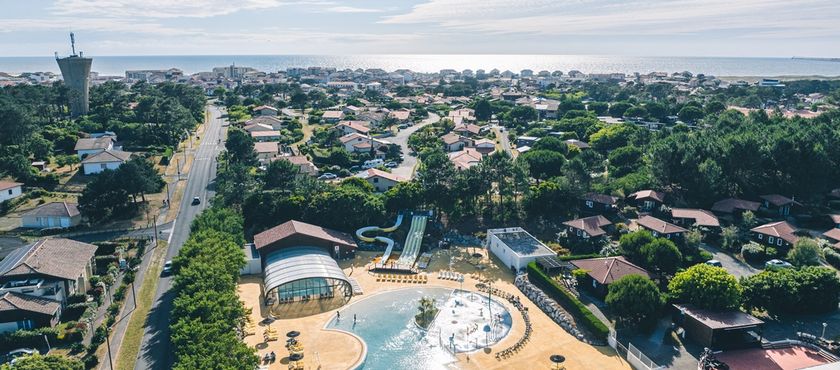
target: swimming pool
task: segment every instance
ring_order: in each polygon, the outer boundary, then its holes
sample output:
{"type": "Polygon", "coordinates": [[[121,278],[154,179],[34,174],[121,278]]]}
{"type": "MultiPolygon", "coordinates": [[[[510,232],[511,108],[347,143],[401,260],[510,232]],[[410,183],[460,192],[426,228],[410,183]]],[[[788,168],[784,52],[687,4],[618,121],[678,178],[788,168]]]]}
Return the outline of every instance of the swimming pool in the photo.
{"type": "MultiPolygon", "coordinates": [[[[340,319],[334,317],[327,325],[327,329],[336,329],[353,333],[366,341],[367,353],[364,363],[359,369],[372,370],[390,370],[395,369],[418,370],[445,369],[446,365],[455,361],[454,356],[440,345],[450,344],[449,337],[443,337],[451,332],[437,328],[451,327],[451,315],[439,314],[438,319],[446,317],[447,322],[437,320],[428,332],[416,326],[413,319],[417,311],[418,302],[423,296],[434,298],[438,307],[442,309],[452,310],[451,304],[459,297],[453,294],[453,289],[426,287],[395,290],[367,297],[340,310],[340,319]]],[[[491,344],[503,338],[509,332],[511,320],[509,313],[502,308],[492,332],[491,344]]],[[[456,334],[466,342],[473,341],[477,335],[456,334]]],[[[459,341],[455,346],[460,350],[469,350],[470,344],[459,341]]],[[[457,326],[466,326],[466,313],[460,313],[460,307],[456,311],[465,321],[457,326]]],[[[501,307],[497,302],[493,302],[494,311],[501,307]]],[[[483,326],[477,330],[484,337],[483,326]]]]}

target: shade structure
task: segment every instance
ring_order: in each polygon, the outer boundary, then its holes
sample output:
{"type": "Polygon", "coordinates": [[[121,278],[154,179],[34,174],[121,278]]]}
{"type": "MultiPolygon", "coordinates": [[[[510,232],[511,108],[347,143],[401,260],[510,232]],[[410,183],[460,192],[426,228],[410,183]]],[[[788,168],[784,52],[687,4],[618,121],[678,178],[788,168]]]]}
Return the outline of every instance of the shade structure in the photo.
{"type": "Polygon", "coordinates": [[[290,331],[285,335],[289,338],[294,338],[299,336],[300,334],[300,332],[296,331],[290,331]]]}
{"type": "Polygon", "coordinates": [[[299,361],[303,359],[304,357],[303,353],[294,353],[289,356],[289,360],[292,361],[299,361]]]}
{"type": "Polygon", "coordinates": [[[558,364],[563,362],[565,361],[565,357],[564,356],[555,354],[550,356],[550,360],[554,363],[558,364]]]}
{"type": "Polygon", "coordinates": [[[264,284],[267,297],[274,295],[278,300],[302,300],[326,297],[342,297],[347,301],[352,295],[352,287],[347,277],[336,262],[324,248],[309,246],[299,246],[286,248],[269,253],[264,259],[264,284]]]}

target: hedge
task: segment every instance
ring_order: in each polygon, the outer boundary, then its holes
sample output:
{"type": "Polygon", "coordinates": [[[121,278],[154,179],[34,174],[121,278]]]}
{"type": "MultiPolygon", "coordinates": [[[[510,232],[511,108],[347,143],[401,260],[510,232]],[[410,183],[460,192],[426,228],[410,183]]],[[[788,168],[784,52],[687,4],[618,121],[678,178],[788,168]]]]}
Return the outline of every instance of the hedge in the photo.
{"type": "Polygon", "coordinates": [[[80,342],[82,339],[82,332],[71,328],[65,331],[63,337],[59,340],[59,328],[46,327],[30,330],[19,330],[0,334],[0,353],[23,347],[30,348],[40,348],[45,346],[44,334],[49,340],[51,346],[62,345],[68,345],[75,342],[80,342]]]}
{"type": "Polygon", "coordinates": [[[527,266],[529,281],[534,284],[559,303],[574,316],[583,323],[586,328],[597,338],[605,341],[609,333],[609,327],[591,312],[580,300],[558,284],[558,283],[541,271],[534,261],[527,266]]]}
{"type": "Polygon", "coordinates": [[[840,254],[834,248],[830,247],[826,247],[823,249],[825,261],[835,268],[840,269],[840,254]]]}
{"type": "Polygon", "coordinates": [[[558,258],[562,261],[567,261],[578,260],[582,259],[599,258],[604,257],[603,255],[596,253],[592,253],[594,254],[586,254],[570,255],[558,256],[558,258]]]}

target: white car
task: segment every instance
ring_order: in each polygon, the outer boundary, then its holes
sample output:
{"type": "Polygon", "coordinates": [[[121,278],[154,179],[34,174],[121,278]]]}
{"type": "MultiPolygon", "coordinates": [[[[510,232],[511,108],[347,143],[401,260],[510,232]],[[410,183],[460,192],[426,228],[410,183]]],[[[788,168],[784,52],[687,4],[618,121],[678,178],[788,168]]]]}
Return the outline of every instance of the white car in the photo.
{"type": "Polygon", "coordinates": [[[783,269],[791,268],[794,266],[793,265],[785,261],[777,259],[773,259],[768,261],[765,263],[765,268],[766,270],[775,271],[783,269]]]}
{"type": "Polygon", "coordinates": [[[395,162],[389,162],[384,165],[387,168],[394,168],[398,167],[398,164],[395,162]]]}
{"type": "Polygon", "coordinates": [[[335,174],[331,173],[325,173],[318,177],[319,180],[332,180],[337,178],[339,177],[335,174]]]}
{"type": "Polygon", "coordinates": [[[6,362],[10,364],[14,365],[17,360],[23,357],[29,356],[39,352],[34,349],[26,348],[21,348],[10,351],[4,357],[6,362]]]}

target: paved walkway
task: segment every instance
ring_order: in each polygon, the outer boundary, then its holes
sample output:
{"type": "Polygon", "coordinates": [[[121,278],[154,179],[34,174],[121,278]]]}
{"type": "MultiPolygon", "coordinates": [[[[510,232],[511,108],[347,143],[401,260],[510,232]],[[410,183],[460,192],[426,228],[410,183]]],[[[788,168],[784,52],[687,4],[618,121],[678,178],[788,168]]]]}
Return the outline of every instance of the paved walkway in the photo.
{"type": "Polygon", "coordinates": [[[399,131],[396,135],[388,139],[391,142],[400,146],[404,159],[397,168],[392,169],[392,173],[403,178],[409,179],[413,177],[416,165],[418,161],[416,156],[410,154],[411,150],[408,146],[408,139],[411,134],[428,125],[438,122],[441,119],[439,115],[430,112],[428,117],[419,123],[399,131]]]}

